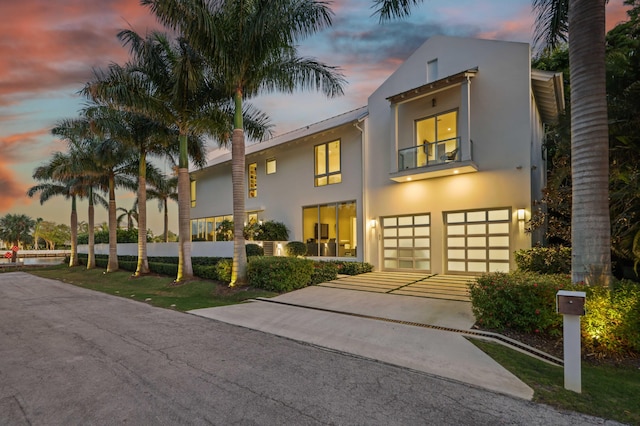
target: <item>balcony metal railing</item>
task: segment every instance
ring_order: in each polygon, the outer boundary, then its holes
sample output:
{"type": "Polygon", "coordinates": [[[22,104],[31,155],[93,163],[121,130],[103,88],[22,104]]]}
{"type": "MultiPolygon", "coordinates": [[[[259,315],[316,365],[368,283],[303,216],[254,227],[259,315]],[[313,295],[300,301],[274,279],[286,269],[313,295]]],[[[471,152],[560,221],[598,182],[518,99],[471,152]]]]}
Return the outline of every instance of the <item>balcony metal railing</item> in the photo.
{"type": "Polygon", "coordinates": [[[461,160],[460,145],[460,137],[433,142],[407,148],[400,149],[398,152],[398,171],[409,169],[419,168],[460,161],[461,160]]]}

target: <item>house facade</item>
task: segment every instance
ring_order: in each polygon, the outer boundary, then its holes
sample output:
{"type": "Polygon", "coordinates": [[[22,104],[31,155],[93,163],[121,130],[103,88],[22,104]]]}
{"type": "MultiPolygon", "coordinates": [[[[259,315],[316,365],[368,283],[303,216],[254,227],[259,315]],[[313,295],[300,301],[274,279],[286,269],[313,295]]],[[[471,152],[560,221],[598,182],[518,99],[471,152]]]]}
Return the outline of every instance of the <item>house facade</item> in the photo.
{"type": "MultiPolygon", "coordinates": [[[[564,107],[561,75],[531,69],[529,44],[438,36],[429,39],[369,97],[366,106],[247,147],[247,221],[272,220],[285,223],[290,231],[289,240],[306,242],[309,257],[350,259],[372,263],[377,270],[410,271],[445,274],[476,274],[494,271],[507,271],[514,268],[513,252],[539,242],[539,235],[525,233],[525,223],[540,197],[546,174],[543,148],[544,124],[554,122],[564,107]]],[[[192,173],[196,195],[191,210],[193,240],[216,240],[215,230],[232,213],[231,159],[229,154],[214,159],[206,168],[192,173]]]]}

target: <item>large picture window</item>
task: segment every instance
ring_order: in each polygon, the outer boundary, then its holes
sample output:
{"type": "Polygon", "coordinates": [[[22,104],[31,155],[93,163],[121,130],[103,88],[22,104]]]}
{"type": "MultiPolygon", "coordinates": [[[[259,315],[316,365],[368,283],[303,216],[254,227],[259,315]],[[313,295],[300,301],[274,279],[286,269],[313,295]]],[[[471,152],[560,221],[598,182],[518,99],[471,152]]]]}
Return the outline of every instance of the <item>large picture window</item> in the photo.
{"type": "Polygon", "coordinates": [[[417,168],[430,164],[452,161],[456,160],[459,156],[459,151],[457,121],[457,112],[456,110],[418,120],[415,123],[416,145],[424,147],[417,152],[417,168]]]}
{"type": "Polygon", "coordinates": [[[341,182],[341,151],[340,140],[335,141],[315,146],[315,186],[323,186],[331,184],[336,184],[341,182]]]}
{"type": "Polygon", "coordinates": [[[307,245],[307,256],[333,257],[355,257],[357,253],[358,240],[357,239],[357,228],[356,201],[350,201],[303,207],[303,236],[307,245]]]}
{"type": "Polygon", "coordinates": [[[194,219],[191,220],[191,237],[192,241],[229,241],[233,236],[233,215],[226,215],[224,216],[219,216],[194,219]]]}

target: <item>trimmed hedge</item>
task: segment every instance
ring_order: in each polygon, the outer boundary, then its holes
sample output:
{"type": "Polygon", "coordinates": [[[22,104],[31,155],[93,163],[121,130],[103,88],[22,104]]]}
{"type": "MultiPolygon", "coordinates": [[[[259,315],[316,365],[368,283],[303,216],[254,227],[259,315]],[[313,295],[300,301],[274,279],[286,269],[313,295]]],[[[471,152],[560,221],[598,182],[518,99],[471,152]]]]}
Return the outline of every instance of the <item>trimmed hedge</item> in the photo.
{"type": "Polygon", "coordinates": [[[314,267],[311,279],[310,285],[316,285],[325,282],[331,281],[337,279],[338,273],[338,264],[331,262],[315,261],[313,265],[314,267]]]}
{"type": "Polygon", "coordinates": [[[246,244],[245,247],[247,257],[256,256],[264,256],[264,251],[263,247],[262,247],[257,244],[246,244]]]}
{"type": "Polygon", "coordinates": [[[287,242],[285,249],[288,256],[294,257],[305,256],[307,253],[307,246],[305,243],[298,241],[287,242]]]}
{"type": "Polygon", "coordinates": [[[365,262],[336,261],[335,263],[338,265],[338,273],[348,275],[357,275],[370,272],[373,270],[373,265],[365,262]]]}
{"type": "Polygon", "coordinates": [[[281,292],[285,292],[305,287],[310,283],[314,269],[314,265],[313,261],[306,259],[287,257],[255,257],[248,263],[247,274],[248,282],[251,286],[271,291],[281,292]]]}
{"type": "Polygon", "coordinates": [[[618,355],[629,352],[640,353],[640,285],[634,282],[625,280],[614,283],[613,288],[580,284],[572,284],[569,275],[545,275],[519,271],[512,273],[496,273],[483,275],[470,285],[470,292],[473,312],[478,324],[485,328],[498,330],[511,329],[524,332],[559,337],[562,332],[562,315],[556,313],[555,300],[558,289],[576,290],[586,292],[586,314],[581,320],[582,348],[587,353],[594,353],[599,356],[618,355]]]}

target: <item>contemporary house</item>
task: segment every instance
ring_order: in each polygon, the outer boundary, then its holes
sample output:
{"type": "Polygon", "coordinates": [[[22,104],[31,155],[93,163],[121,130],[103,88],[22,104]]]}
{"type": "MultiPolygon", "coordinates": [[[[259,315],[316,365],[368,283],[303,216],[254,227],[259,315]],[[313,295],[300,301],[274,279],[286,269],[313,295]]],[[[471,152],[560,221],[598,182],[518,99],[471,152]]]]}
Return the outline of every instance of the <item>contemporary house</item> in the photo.
{"type": "MultiPolygon", "coordinates": [[[[545,184],[546,171],[543,144],[545,123],[554,123],[564,108],[562,75],[531,69],[529,44],[522,43],[438,36],[429,39],[369,97],[366,106],[247,147],[247,220],[273,220],[287,224],[291,240],[306,242],[308,255],[321,258],[352,259],[372,263],[377,270],[412,271],[446,274],[473,274],[514,269],[513,251],[525,248],[540,240],[540,235],[525,233],[525,226],[545,184]]],[[[215,240],[215,230],[223,220],[232,218],[231,158],[229,154],[213,159],[207,167],[193,173],[192,234],[193,240],[215,240]]]]}

